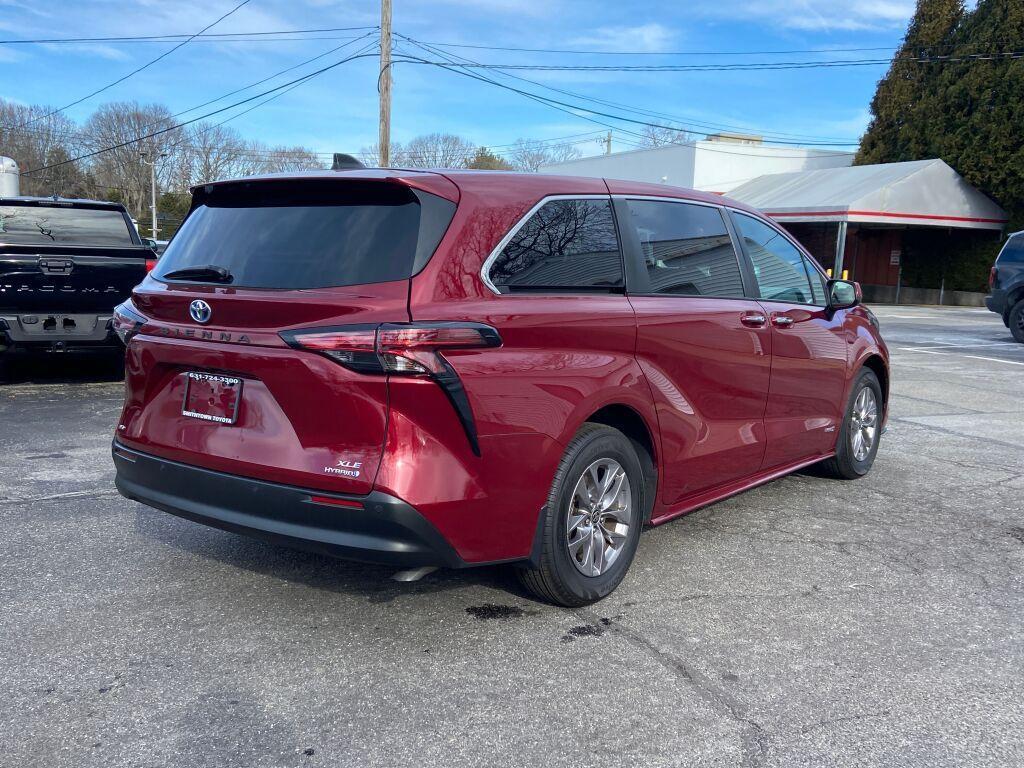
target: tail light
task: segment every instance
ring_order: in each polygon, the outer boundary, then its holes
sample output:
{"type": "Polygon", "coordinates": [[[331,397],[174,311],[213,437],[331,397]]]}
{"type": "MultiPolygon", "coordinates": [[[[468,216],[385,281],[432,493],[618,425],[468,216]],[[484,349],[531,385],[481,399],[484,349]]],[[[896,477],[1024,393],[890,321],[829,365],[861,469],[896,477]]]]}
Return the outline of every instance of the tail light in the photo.
{"type": "Polygon", "coordinates": [[[442,354],[446,350],[496,347],[501,345],[500,336],[494,328],[480,323],[462,322],[437,322],[429,323],[366,325],[354,325],[281,332],[281,337],[293,348],[309,350],[326,356],[347,368],[365,374],[429,377],[445,391],[462,423],[474,453],[480,455],[475,425],[470,405],[460,378],[442,354]]]}
{"type": "Polygon", "coordinates": [[[157,265],[157,259],[145,259],[145,270],[147,274],[151,272],[157,265]]]}
{"type": "Polygon", "coordinates": [[[988,283],[988,287],[990,291],[994,289],[996,285],[997,281],[998,274],[997,267],[993,266],[990,271],[989,279],[988,283]]]}
{"type": "Polygon", "coordinates": [[[111,324],[112,328],[125,345],[139,331],[147,319],[135,310],[130,300],[119,305],[114,309],[111,324]]]}

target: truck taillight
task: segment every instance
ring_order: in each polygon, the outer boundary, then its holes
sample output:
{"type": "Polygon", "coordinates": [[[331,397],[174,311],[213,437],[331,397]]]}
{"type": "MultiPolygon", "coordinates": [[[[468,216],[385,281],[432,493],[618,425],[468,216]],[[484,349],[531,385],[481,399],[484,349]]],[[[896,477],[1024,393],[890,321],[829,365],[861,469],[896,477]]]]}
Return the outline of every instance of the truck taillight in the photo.
{"type": "Polygon", "coordinates": [[[474,454],[480,455],[474,417],[461,379],[442,353],[447,350],[497,347],[501,345],[501,339],[496,329],[484,324],[468,322],[431,322],[405,324],[357,325],[307,329],[282,332],[281,336],[292,348],[308,350],[324,355],[347,368],[365,374],[429,377],[443,389],[461,422],[474,454]]]}
{"type": "Polygon", "coordinates": [[[988,286],[989,290],[993,290],[996,286],[998,274],[997,267],[993,266],[990,271],[988,286]]]}
{"type": "Polygon", "coordinates": [[[139,331],[147,319],[135,310],[130,299],[115,307],[111,321],[111,326],[122,342],[126,345],[135,334],[139,331]]]}

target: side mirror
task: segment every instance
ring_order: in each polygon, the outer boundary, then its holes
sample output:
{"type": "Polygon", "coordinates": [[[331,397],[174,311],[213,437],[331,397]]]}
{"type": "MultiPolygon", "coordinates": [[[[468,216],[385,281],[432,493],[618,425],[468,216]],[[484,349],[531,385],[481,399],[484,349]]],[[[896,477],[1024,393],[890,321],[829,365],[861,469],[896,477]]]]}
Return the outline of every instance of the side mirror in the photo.
{"type": "Polygon", "coordinates": [[[859,284],[853,281],[839,280],[830,280],[828,284],[829,298],[829,308],[833,310],[844,309],[856,306],[862,302],[862,292],[859,284]]]}

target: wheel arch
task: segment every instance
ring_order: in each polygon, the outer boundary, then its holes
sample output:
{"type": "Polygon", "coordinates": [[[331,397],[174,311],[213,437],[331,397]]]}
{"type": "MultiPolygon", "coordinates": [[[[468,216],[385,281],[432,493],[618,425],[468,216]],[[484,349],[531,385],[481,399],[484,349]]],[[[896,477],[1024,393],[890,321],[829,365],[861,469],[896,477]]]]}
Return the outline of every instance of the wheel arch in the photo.
{"type": "Polygon", "coordinates": [[[1024,300],[1024,280],[1009,290],[1006,295],[1006,300],[1004,314],[1007,317],[1017,302],[1024,300]]]}
{"type": "Polygon", "coordinates": [[[659,471],[659,459],[660,453],[656,444],[655,434],[641,413],[629,405],[617,402],[605,405],[589,415],[583,422],[599,423],[616,429],[624,434],[637,451],[644,474],[644,524],[650,522],[657,494],[659,471]]]}
{"type": "Polygon", "coordinates": [[[888,367],[881,355],[875,353],[871,353],[862,360],[858,368],[867,368],[873,372],[878,379],[882,390],[883,402],[883,407],[886,414],[888,413],[888,409],[890,380],[888,367]]]}

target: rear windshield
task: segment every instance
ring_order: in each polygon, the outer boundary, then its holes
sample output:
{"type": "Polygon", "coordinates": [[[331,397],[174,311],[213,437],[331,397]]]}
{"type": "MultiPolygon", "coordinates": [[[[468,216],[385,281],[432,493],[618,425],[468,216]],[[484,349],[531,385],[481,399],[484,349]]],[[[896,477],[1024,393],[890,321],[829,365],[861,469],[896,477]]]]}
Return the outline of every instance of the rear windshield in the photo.
{"type": "Polygon", "coordinates": [[[1019,233],[1010,237],[1004,246],[998,257],[998,262],[1003,264],[1010,263],[1020,263],[1024,262],[1024,233],[1019,233]]]}
{"type": "Polygon", "coordinates": [[[58,206],[22,205],[2,204],[0,208],[0,242],[11,244],[64,244],[125,247],[135,245],[125,216],[119,210],[82,208],[58,206]]]}
{"type": "Polygon", "coordinates": [[[158,279],[182,269],[212,266],[228,270],[232,286],[256,288],[307,289],[385,282],[409,278],[424,262],[424,249],[434,250],[454,212],[454,204],[424,193],[422,199],[404,185],[347,181],[254,182],[210,187],[197,193],[196,206],[169,245],[153,273],[158,279]],[[443,226],[438,231],[435,207],[440,209],[443,226]]]}

